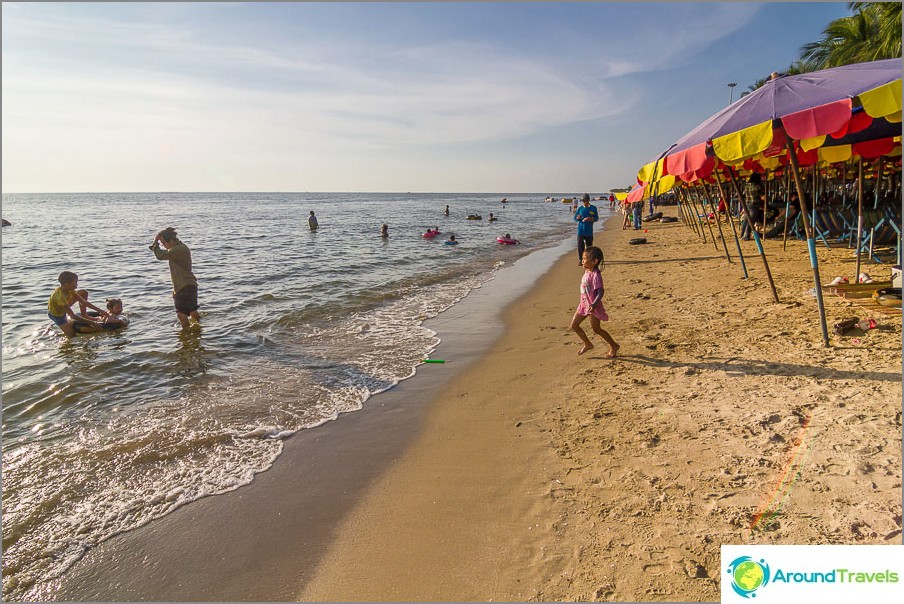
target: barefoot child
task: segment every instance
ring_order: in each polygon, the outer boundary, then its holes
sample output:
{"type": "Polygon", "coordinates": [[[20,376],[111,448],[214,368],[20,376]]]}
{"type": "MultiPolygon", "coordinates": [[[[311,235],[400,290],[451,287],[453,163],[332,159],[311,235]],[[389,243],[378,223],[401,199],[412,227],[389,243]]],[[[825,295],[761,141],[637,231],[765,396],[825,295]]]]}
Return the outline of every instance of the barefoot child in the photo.
{"type": "Polygon", "coordinates": [[[581,299],[570,326],[581,339],[584,345],[577,354],[581,355],[595,347],[593,345],[580,325],[589,315],[592,330],[601,337],[610,347],[607,357],[615,357],[620,346],[613,340],[609,333],[601,328],[600,321],[608,321],[608,316],[602,304],[604,288],[599,269],[603,261],[603,254],[600,248],[592,246],[585,250],[582,260],[585,271],[581,284],[581,299]]]}

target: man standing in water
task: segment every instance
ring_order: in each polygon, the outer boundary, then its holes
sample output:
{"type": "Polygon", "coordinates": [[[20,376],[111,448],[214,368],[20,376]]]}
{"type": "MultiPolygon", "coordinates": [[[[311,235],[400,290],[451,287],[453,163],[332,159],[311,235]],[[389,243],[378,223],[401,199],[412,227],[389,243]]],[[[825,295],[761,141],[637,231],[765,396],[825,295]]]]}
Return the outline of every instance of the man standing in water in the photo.
{"type": "Polygon", "coordinates": [[[589,194],[585,193],[582,198],[582,207],[578,207],[574,215],[574,220],[578,222],[578,241],[577,248],[579,259],[579,264],[583,265],[583,255],[585,248],[593,246],[593,223],[599,219],[598,211],[596,206],[590,204],[590,198],[589,194]]]}
{"type": "Polygon", "coordinates": [[[314,230],[318,229],[318,222],[314,211],[312,210],[308,219],[310,230],[314,231],[314,230]]]}
{"type": "Polygon", "coordinates": [[[183,329],[189,327],[189,316],[199,322],[200,318],[198,311],[198,283],[192,272],[192,266],[191,253],[188,247],[177,238],[177,233],[173,227],[167,227],[156,235],[153,243],[150,247],[158,260],[168,260],[173,288],[173,299],[177,317],[183,329]],[[166,249],[160,249],[161,244],[166,249]]]}

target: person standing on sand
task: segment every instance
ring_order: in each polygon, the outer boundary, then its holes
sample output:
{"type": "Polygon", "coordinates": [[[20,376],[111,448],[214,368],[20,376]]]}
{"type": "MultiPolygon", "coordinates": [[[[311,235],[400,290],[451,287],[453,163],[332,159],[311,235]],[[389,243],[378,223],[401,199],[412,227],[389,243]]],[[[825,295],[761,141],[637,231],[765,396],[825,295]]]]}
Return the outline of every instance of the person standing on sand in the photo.
{"type": "Polygon", "coordinates": [[[593,246],[593,223],[599,219],[598,211],[596,206],[590,204],[590,195],[585,193],[582,199],[582,206],[575,211],[574,216],[574,220],[579,223],[577,234],[578,239],[577,248],[579,259],[579,264],[583,265],[583,258],[585,247],[593,246]]]}
{"type": "Polygon", "coordinates": [[[570,326],[580,338],[585,345],[577,352],[581,355],[595,347],[593,345],[580,325],[589,315],[592,330],[606,341],[610,348],[607,356],[611,358],[615,357],[620,346],[614,340],[609,333],[601,328],[600,321],[608,321],[609,318],[602,303],[604,292],[604,287],[599,268],[603,262],[603,254],[601,249],[595,246],[591,246],[583,254],[583,264],[585,271],[580,287],[581,294],[580,301],[570,326]]]}
{"type": "Polygon", "coordinates": [[[188,247],[178,239],[176,231],[173,227],[167,227],[156,235],[153,243],[150,247],[158,260],[168,260],[173,288],[173,299],[177,317],[183,329],[189,327],[189,316],[199,322],[201,317],[198,312],[198,283],[192,271],[192,264],[191,253],[188,247]],[[161,244],[166,249],[160,249],[161,244]]]}

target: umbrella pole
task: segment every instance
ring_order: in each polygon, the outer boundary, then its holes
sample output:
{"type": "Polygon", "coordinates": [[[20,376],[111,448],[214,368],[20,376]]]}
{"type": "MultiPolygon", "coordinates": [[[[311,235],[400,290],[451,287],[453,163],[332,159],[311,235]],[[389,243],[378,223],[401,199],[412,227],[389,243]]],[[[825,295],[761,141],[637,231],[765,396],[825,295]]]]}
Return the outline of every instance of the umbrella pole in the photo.
{"type": "MultiPolygon", "coordinates": [[[[700,202],[700,206],[703,212],[704,218],[708,227],[715,250],[718,251],[718,245],[715,238],[711,223],[708,216],[707,210],[699,193],[695,186],[692,191],[689,191],[689,195],[693,195],[694,198],[700,202]]],[[[715,216],[715,212],[713,211],[713,215],[715,216]]]]}
{"type": "Polygon", "coordinates": [[[685,205],[680,194],[680,190],[676,189],[676,198],[678,205],[680,215],[682,222],[686,228],[693,231],[692,226],[687,216],[685,205]]]}
{"type": "Polygon", "coordinates": [[[790,205],[790,172],[786,171],[785,177],[785,197],[786,203],[784,221],[783,244],[783,251],[786,251],[788,229],[790,205]]]}
{"type": "Polygon", "coordinates": [[[694,216],[695,214],[697,224],[699,225],[700,233],[703,240],[703,244],[707,242],[704,229],[702,223],[700,220],[700,215],[699,210],[695,201],[688,191],[687,196],[688,200],[689,199],[694,211],[694,216]]]}
{"type": "Polygon", "coordinates": [[[807,240],[809,254],[814,277],[815,290],[820,319],[823,342],[826,347],[830,346],[829,338],[827,329],[825,309],[819,272],[813,228],[808,219],[807,205],[803,185],[800,176],[797,156],[791,139],[786,137],[786,143],[793,172],[792,173],[795,183],[798,192],[807,240]]]}
{"type": "MultiPolygon", "coordinates": [[[[756,228],[751,228],[755,244],[763,262],[772,293],[774,302],[778,304],[779,300],[772,275],[766,257],[763,245],[756,228]]],[[[734,170],[729,168],[729,178],[738,195],[742,210],[746,215],[748,220],[751,220],[751,216],[742,192],[738,183],[734,175],[734,170]]],[[[751,221],[751,227],[755,226],[751,221]]]]}
{"type": "Polygon", "coordinates": [[[770,190],[769,183],[768,179],[765,179],[763,207],[763,237],[764,243],[766,238],[765,236],[767,231],[767,219],[768,203],[770,190]]]}
{"type": "Polygon", "coordinates": [[[701,232],[698,227],[697,221],[692,218],[693,211],[686,196],[685,196],[683,188],[677,190],[680,197],[684,202],[685,210],[688,217],[688,221],[692,228],[694,232],[697,236],[701,236],[701,232]]]}
{"type": "Polygon", "coordinates": [[[726,196],[725,190],[723,188],[722,183],[717,171],[714,170],[716,181],[721,197],[726,200],[726,215],[733,234],[743,273],[745,280],[749,277],[744,258],[737,231],[734,224],[730,206],[730,197],[726,196]]]}
{"type": "Polygon", "coordinates": [[[690,229],[690,225],[689,225],[684,211],[683,204],[680,199],[680,197],[676,190],[676,199],[679,212],[679,216],[682,223],[685,227],[690,229]]]}
{"type": "Polygon", "coordinates": [[[861,252],[863,224],[863,158],[859,158],[858,175],[858,207],[857,230],[857,234],[855,251],[856,261],[856,267],[854,275],[854,283],[858,282],[861,266],[861,252]]]}
{"type": "Polygon", "coordinates": [[[709,205],[714,210],[712,211],[720,234],[720,237],[725,254],[728,261],[730,264],[732,261],[727,246],[719,217],[717,206],[714,205],[709,192],[704,184],[701,184],[702,191],[709,205]]]}
{"type": "Polygon", "coordinates": [[[819,200],[816,180],[817,174],[817,166],[815,163],[812,167],[812,193],[811,197],[812,201],[812,208],[811,225],[814,230],[814,237],[819,230],[816,220],[816,209],[819,200]]]}

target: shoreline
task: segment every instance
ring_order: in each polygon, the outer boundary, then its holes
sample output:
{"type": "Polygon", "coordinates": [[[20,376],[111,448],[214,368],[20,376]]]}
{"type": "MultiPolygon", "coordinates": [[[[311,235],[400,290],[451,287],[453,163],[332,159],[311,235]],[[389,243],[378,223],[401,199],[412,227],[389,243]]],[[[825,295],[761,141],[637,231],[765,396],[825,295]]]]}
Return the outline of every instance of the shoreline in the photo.
{"type": "MultiPolygon", "coordinates": [[[[832,348],[822,348],[805,242],[765,242],[781,302],[775,305],[752,243],[743,242],[750,278],[743,280],[734,250],[732,264],[680,223],[649,225],[649,245],[629,246],[618,215],[608,219],[596,242],[606,253],[606,304],[611,320],[604,326],[621,346],[618,359],[605,359],[605,344],[578,358],[579,338],[568,329],[582,272],[568,251],[521,296],[504,308],[504,330],[486,351],[444,382],[412,379],[368,401],[373,407],[310,431],[247,488],[201,501],[90,551],[53,596],[57,599],[258,600],[499,600],[718,601],[720,543],[901,543],[901,317],[879,317],[880,329],[833,340],[832,348]]],[[[849,249],[818,250],[824,283],[853,270],[849,249]]],[[[852,302],[826,295],[829,325],[847,315],[869,316],[852,302]]],[[[435,356],[453,343],[444,336],[435,356]]]]}
{"type": "MultiPolygon", "coordinates": [[[[606,306],[611,319],[605,327],[621,346],[617,360],[605,358],[606,345],[591,334],[597,350],[578,358],[579,339],[567,328],[576,303],[581,271],[565,256],[508,310],[505,336],[438,400],[416,442],[370,489],[342,527],[313,580],[299,590],[299,600],[708,601],[719,601],[720,543],[901,543],[901,317],[880,318],[880,330],[833,339],[833,348],[822,348],[804,241],[790,242],[786,253],[775,239],[765,244],[781,302],[775,305],[752,242],[744,245],[750,279],[743,280],[735,253],[732,264],[679,223],[649,225],[649,245],[629,246],[635,232],[618,230],[620,216],[611,217],[596,243],[606,252],[606,306]]],[[[842,249],[819,250],[825,282],[852,269],[853,258],[842,249]]],[[[826,296],[829,325],[846,316],[865,313],[850,302],[826,296]]]]}
{"type": "Polygon", "coordinates": [[[286,442],[282,454],[267,471],[257,474],[252,482],[233,491],[203,498],[134,530],[117,535],[90,550],[71,569],[41,592],[47,599],[92,601],[163,600],[293,600],[297,584],[315,567],[341,521],[374,480],[401,455],[418,431],[438,388],[466,370],[502,332],[500,300],[514,299],[530,287],[529,274],[544,273],[561,253],[565,242],[533,252],[498,270],[495,277],[439,315],[423,323],[442,338],[431,357],[449,357],[444,365],[420,365],[415,375],[370,398],[363,409],[296,434],[286,442]]]}

